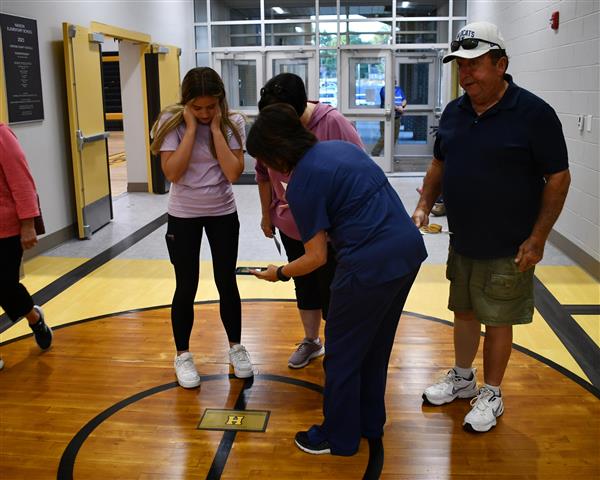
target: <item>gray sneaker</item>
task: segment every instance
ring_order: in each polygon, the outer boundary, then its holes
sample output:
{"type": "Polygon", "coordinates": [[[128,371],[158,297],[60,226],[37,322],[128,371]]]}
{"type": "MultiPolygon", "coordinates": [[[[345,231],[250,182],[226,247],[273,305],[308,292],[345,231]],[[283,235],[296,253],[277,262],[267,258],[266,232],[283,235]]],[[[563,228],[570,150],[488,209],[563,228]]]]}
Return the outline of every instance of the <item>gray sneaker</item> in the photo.
{"type": "Polygon", "coordinates": [[[316,344],[315,341],[304,338],[302,342],[299,343],[297,349],[291,356],[288,361],[288,366],[291,368],[301,368],[307,365],[311,360],[325,354],[325,349],[318,339],[316,344]]]}

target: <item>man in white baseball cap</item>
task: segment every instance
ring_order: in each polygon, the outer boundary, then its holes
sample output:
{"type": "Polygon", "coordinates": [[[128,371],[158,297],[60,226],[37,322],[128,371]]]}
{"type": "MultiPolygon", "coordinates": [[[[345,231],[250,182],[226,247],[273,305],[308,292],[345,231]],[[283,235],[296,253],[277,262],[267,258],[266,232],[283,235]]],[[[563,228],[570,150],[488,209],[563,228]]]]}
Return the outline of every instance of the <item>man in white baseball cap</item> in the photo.
{"type": "Polygon", "coordinates": [[[496,25],[486,22],[475,22],[462,28],[450,46],[450,52],[442,61],[457,61],[460,85],[466,93],[449,103],[442,114],[434,147],[434,157],[426,175],[420,200],[412,218],[417,226],[427,225],[429,213],[442,188],[451,236],[446,276],[450,280],[449,309],[454,312],[454,337],[455,365],[441,380],[425,389],[423,399],[430,404],[441,405],[459,398],[473,398],[471,411],[464,417],[463,426],[470,432],[486,432],[497,424],[497,419],[505,410],[500,386],[512,351],[513,325],[531,323],[534,308],[533,283],[535,266],[542,258],[546,240],[563,207],[570,181],[566,145],[560,121],[551,106],[530,92],[516,85],[506,72],[508,61],[504,41],[496,25]],[[479,347],[481,324],[485,325],[484,362],[484,385],[478,390],[475,370],[472,366],[479,347]]]}

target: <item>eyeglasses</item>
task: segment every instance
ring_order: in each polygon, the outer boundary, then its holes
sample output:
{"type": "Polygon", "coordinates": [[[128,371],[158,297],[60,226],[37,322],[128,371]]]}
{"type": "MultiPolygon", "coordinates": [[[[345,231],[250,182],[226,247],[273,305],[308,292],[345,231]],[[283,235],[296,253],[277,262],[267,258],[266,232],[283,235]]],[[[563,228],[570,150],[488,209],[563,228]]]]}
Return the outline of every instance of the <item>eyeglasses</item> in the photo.
{"type": "Polygon", "coordinates": [[[266,94],[270,94],[278,96],[285,92],[284,88],[278,83],[274,83],[276,84],[270,85],[271,86],[261,88],[260,93],[261,98],[262,96],[266,94]]]}
{"type": "Polygon", "coordinates": [[[475,49],[479,44],[479,42],[483,42],[489,44],[493,46],[498,47],[498,49],[503,49],[499,44],[482,39],[474,38],[467,37],[460,40],[456,40],[452,41],[450,46],[451,52],[456,52],[461,46],[464,50],[468,50],[475,49]]]}

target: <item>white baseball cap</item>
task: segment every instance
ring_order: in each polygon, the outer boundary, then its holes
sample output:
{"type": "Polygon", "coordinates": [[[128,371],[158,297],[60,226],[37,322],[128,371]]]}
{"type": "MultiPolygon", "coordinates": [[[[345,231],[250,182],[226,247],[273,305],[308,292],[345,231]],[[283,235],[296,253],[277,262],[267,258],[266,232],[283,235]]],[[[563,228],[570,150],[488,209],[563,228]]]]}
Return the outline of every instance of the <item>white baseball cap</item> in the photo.
{"type": "Polygon", "coordinates": [[[443,62],[446,63],[457,58],[463,58],[470,59],[478,57],[487,53],[493,49],[505,49],[504,40],[497,26],[488,22],[476,22],[465,25],[458,33],[455,40],[451,44],[451,52],[443,58],[443,62]]]}

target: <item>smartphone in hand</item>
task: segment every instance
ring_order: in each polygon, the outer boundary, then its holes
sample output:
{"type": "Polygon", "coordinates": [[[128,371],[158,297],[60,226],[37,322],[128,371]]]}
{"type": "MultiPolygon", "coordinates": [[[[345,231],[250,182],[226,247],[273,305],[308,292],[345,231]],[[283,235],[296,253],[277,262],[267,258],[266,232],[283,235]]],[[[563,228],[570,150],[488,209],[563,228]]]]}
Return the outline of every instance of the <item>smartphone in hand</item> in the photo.
{"type": "Polygon", "coordinates": [[[263,271],[267,270],[267,267],[257,267],[249,266],[251,267],[243,266],[241,267],[237,267],[235,271],[236,275],[251,275],[255,272],[263,271]]]}

